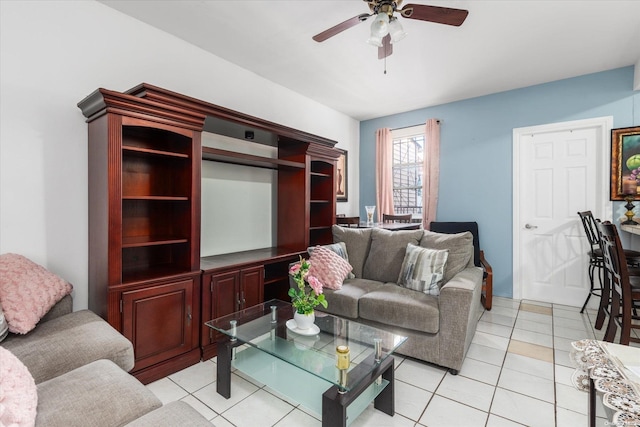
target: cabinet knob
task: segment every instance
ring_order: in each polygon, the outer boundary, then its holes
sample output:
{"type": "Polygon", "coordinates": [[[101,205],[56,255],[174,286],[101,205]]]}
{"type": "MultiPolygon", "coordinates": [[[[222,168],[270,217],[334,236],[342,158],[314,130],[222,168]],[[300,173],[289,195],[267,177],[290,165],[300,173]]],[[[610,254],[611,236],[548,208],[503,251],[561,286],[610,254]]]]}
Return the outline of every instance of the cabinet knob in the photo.
{"type": "Polygon", "coordinates": [[[191,306],[188,306],[187,309],[187,324],[190,325],[192,318],[191,306]]]}

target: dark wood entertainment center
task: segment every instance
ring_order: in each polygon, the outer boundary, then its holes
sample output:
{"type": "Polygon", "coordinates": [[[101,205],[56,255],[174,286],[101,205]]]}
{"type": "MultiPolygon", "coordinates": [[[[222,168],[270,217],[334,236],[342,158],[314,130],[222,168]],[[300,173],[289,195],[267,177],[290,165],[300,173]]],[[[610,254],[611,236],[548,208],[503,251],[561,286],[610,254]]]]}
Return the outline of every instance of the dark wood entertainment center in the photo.
{"type": "Polygon", "coordinates": [[[133,342],[136,362],[132,373],[145,384],[216,355],[217,338],[203,322],[273,298],[287,299],[289,263],[295,261],[311,245],[331,243],[331,225],[335,223],[335,167],[339,154],[334,141],[247,115],[144,83],[124,92],[99,89],[77,104],[88,121],[89,167],[89,307],[133,342]],[[200,258],[201,216],[201,176],[202,160],[277,170],[277,246],[200,258]],[[201,146],[202,131],[216,133],[216,129],[238,129],[250,140],[257,134],[265,140],[254,142],[276,146],[278,158],[270,158],[201,146]]]}

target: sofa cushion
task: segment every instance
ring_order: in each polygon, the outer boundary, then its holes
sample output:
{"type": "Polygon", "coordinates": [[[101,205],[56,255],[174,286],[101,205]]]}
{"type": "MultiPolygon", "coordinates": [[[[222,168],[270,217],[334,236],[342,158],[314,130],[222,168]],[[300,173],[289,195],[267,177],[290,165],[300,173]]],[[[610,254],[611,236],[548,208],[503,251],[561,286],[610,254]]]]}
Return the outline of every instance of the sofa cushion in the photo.
{"type": "Polygon", "coordinates": [[[133,348],[131,342],[121,335],[104,320],[89,310],[80,310],[38,325],[36,329],[25,335],[16,335],[10,334],[1,345],[14,353],[29,369],[37,384],[70,371],[83,365],[99,359],[110,359],[127,371],[132,370],[134,363],[133,348]]]}
{"type": "Polygon", "coordinates": [[[418,292],[398,286],[394,283],[386,283],[360,297],[359,306],[359,314],[361,318],[377,322],[381,322],[398,327],[429,333],[437,333],[439,329],[439,305],[437,297],[418,292]]]}
{"type": "Polygon", "coordinates": [[[411,230],[391,231],[382,229],[374,228],[371,235],[371,247],[364,265],[362,277],[367,279],[385,282],[396,282],[398,278],[408,243],[418,246],[423,234],[423,230],[411,230]]]}
{"type": "Polygon", "coordinates": [[[13,426],[18,427],[25,426],[33,426],[36,418],[36,411],[38,400],[36,385],[32,376],[25,365],[14,355],[9,351],[0,346],[0,426],[13,426]]]}
{"type": "Polygon", "coordinates": [[[470,232],[466,232],[455,234],[443,234],[424,230],[423,236],[420,242],[420,246],[432,249],[447,249],[449,252],[444,273],[443,285],[466,267],[473,265],[473,256],[474,252],[473,241],[473,236],[470,232]]]}
{"type": "MultiPolygon", "coordinates": [[[[349,262],[349,258],[345,242],[338,242],[331,244],[321,246],[330,250],[336,253],[342,258],[348,262],[349,262]]],[[[313,250],[315,247],[307,247],[307,251],[310,256],[313,254],[313,250]]],[[[351,271],[346,278],[355,278],[355,276],[351,271]]]]}
{"type": "Polygon", "coordinates": [[[440,289],[443,279],[445,267],[447,263],[448,250],[440,250],[425,248],[408,243],[397,284],[400,286],[417,291],[436,296],[440,294],[440,289]]]}
{"type": "Polygon", "coordinates": [[[177,426],[184,427],[211,427],[212,423],[205,418],[200,413],[187,403],[183,401],[175,401],[167,404],[146,414],[126,425],[128,427],[173,427],[177,426]]]}
{"type": "Polygon", "coordinates": [[[344,280],[352,270],[352,266],[347,261],[331,250],[323,247],[317,246],[312,252],[309,262],[310,262],[309,275],[314,276],[321,282],[324,288],[332,289],[336,290],[341,288],[344,280]]]}
{"type": "Polygon", "coordinates": [[[43,267],[20,255],[9,253],[0,255],[0,300],[10,332],[24,334],[32,330],[44,315],[60,300],[66,295],[71,294],[72,286],[61,278],[43,267]]]}
{"type": "Polygon", "coordinates": [[[51,427],[93,426],[92,427],[122,426],[153,410],[162,406],[161,401],[144,385],[109,360],[98,360],[78,368],[65,374],[44,382],[38,385],[38,395],[39,401],[36,425],[51,427]]]}
{"type": "Polygon", "coordinates": [[[371,240],[371,236],[373,229],[361,229],[342,227],[333,224],[332,228],[333,238],[334,242],[344,242],[346,246],[349,257],[349,263],[354,267],[352,271],[356,278],[363,278],[363,268],[369,252],[371,240]]]}
{"type": "Polygon", "coordinates": [[[380,282],[357,278],[355,279],[345,279],[343,287],[339,290],[334,290],[328,289],[323,292],[328,303],[328,307],[321,310],[335,315],[354,319],[358,318],[359,308],[359,300],[365,294],[382,286],[380,282]]]}

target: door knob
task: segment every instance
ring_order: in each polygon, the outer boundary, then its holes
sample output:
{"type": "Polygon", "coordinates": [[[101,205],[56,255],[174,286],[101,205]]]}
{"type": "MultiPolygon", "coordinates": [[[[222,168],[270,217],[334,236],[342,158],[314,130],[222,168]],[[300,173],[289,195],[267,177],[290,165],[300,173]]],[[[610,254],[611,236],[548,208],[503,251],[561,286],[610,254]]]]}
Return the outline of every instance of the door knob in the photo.
{"type": "Polygon", "coordinates": [[[527,229],[535,229],[539,227],[530,224],[526,224],[525,227],[527,229]]]}

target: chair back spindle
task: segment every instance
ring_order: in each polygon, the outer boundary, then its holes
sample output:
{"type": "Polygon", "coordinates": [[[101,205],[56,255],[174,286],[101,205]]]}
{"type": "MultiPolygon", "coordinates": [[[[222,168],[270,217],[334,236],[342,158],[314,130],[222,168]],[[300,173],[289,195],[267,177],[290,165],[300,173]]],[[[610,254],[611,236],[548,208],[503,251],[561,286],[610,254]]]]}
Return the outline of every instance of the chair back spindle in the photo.
{"type": "Polygon", "coordinates": [[[624,251],[615,225],[607,221],[597,224],[604,261],[605,271],[605,289],[609,290],[611,295],[611,302],[609,308],[609,320],[604,340],[612,343],[615,338],[618,323],[621,327],[620,344],[629,345],[629,341],[640,342],[640,340],[631,336],[634,299],[629,271],[624,251]]]}

